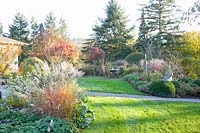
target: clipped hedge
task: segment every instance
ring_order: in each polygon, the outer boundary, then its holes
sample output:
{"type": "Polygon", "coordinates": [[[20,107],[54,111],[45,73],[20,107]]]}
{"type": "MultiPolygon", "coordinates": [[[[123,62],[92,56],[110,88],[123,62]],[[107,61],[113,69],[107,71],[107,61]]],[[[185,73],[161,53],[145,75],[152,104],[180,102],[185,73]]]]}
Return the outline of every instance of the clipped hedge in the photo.
{"type": "Polygon", "coordinates": [[[130,53],[126,58],[125,56],[125,59],[129,64],[139,64],[139,63],[143,58],[144,60],[144,54],[140,52],[134,52],[130,53]]]}
{"type": "Polygon", "coordinates": [[[172,82],[168,81],[158,80],[157,81],[153,81],[150,86],[150,90],[153,95],[164,97],[175,97],[176,88],[175,87],[172,82]]]}

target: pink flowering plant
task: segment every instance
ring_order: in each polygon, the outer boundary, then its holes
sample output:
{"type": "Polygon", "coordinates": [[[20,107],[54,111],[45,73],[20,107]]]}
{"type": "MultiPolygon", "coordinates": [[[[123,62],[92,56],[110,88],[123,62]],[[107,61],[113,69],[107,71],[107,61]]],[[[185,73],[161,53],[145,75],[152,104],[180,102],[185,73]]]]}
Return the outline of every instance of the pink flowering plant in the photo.
{"type": "Polygon", "coordinates": [[[95,62],[93,61],[97,61],[99,63],[104,59],[105,55],[105,54],[104,50],[98,47],[90,47],[88,50],[87,57],[89,60],[95,62]]]}
{"type": "Polygon", "coordinates": [[[163,59],[151,59],[153,60],[149,60],[147,64],[148,68],[152,71],[156,71],[161,72],[163,71],[166,63],[165,62],[163,59]]]}

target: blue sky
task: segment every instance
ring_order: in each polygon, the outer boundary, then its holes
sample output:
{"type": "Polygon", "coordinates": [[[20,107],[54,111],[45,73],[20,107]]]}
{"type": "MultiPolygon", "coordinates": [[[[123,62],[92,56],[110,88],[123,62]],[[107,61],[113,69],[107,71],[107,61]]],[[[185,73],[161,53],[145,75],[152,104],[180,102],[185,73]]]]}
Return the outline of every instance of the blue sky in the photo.
{"type": "MultiPolygon", "coordinates": [[[[92,28],[98,21],[98,17],[104,17],[105,15],[104,9],[109,0],[3,0],[1,1],[0,16],[0,22],[2,22],[4,27],[4,31],[6,31],[7,33],[8,25],[12,23],[13,18],[17,11],[22,13],[30,20],[31,17],[34,16],[38,22],[39,22],[43,21],[45,17],[48,13],[52,11],[58,19],[61,17],[65,19],[68,25],[71,38],[88,38],[92,32],[92,28]]],[[[126,11],[127,16],[128,14],[130,20],[129,25],[134,25],[138,26],[138,22],[136,21],[140,16],[140,12],[138,11],[139,7],[138,4],[147,3],[148,0],[117,0],[121,7],[125,9],[126,11]]],[[[190,7],[196,0],[177,0],[177,4],[183,9],[186,9],[190,7]]],[[[197,27],[192,27],[189,29],[194,29],[197,27]]]]}

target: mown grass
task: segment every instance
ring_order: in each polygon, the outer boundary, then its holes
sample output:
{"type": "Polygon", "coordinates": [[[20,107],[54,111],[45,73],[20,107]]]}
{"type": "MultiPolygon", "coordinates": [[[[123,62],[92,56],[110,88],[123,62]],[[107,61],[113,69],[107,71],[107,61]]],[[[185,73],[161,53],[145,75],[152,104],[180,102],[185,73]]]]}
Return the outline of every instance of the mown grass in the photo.
{"type": "Polygon", "coordinates": [[[96,119],[91,125],[91,127],[86,129],[81,132],[86,133],[117,133],[115,132],[124,133],[200,133],[200,103],[180,102],[157,101],[143,100],[129,99],[125,98],[97,97],[89,97],[89,99],[95,112],[96,119]]]}
{"type": "Polygon", "coordinates": [[[143,93],[133,88],[128,82],[124,81],[121,79],[108,79],[100,77],[82,77],[78,79],[78,82],[81,88],[88,91],[105,92],[119,93],[128,94],[139,94],[139,95],[143,94],[143,93]]]}

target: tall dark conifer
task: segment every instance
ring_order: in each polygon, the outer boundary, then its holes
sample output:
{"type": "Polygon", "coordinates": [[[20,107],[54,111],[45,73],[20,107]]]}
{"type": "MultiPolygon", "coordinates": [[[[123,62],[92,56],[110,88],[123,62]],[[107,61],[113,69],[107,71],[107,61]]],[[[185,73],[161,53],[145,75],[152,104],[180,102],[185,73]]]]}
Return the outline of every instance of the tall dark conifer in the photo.
{"type": "Polygon", "coordinates": [[[48,29],[56,30],[56,18],[52,12],[51,12],[46,16],[45,23],[45,28],[48,29]]]}
{"type": "Polygon", "coordinates": [[[35,39],[36,39],[40,32],[39,30],[39,26],[34,18],[32,17],[30,22],[31,32],[30,39],[32,44],[34,44],[35,39]]]}
{"type": "Polygon", "coordinates": [[[12,38],[19,41],[26,42],[26,43],[29,42],[28,37],[29,35],[28,22],[26,18],[23,14],[19,13],[17,13],[13,20],[13,24],[9,25],[9,34],[10,38],[12,38]]]}
{"type": "Polygon", "coordinates": [[[110,0],[105,10],[106,16],[105,18],[101,18],[99,19],[100,23],[99,25],[95,25],[93,29],[94,33],[93,35],[96,41],[96,45],[100,47],[105,51],[107,56],[107,60],[111,60],[122,59],[131,51],[129,46],[128,45],[131,39],[133,39],[133,35],[132,32],[134,28],[135,27],[127,28],[127,26],[128,20],[123,9],[122,9],[116,1],[117,0],[110,0]]]}
{"type": "Polygon", "coordinates": [[[179,37],[181,32],[180,33],[179,27],[180,23],[180,19],[178,14],[180,10],[177,9],[179,8],[175,6],[175,0],[150,0],[148,4],[143,7],[140,20],[141,24],[139,30],[139,36],[137,45],[141,45],[148,44],[148,48],[149,56],[151,56],[159,58],[164,58],[162,57],[166,55],[163,53],[169,53],[171,47],[179,43],[177,38],[179,37]]]}
{"type": "MultiPolygon", "coordinates": [[[[29,38],[29,32],[28,25],[29,27],[28,21],[24,15],[18,12],[14,18],[13,20],[13,24],[9,25],[9,37],[13,39],[27,43],[29,43],[30,42],[28,36],[29,38]]],[[[19,57],[19,62],[21,62],[27,57],[27,53],[29,49],[29,46],[25,46],[24,45],[23,50],[22,54],[19,57]]]]}
{"type": "Polygon", "coordinates": [[[176,16],[178,16],[178,9],[175,5],[175,0],[150,0],[148,6],[146,6],[147,12],[148,17],[146,19],[149,29],[150,34],[153,39],[152,42],[153,40],[154,45],[169,45],[173,43],[172,40],[173,40],[172,37],[173,35],[177,35],[177,33],[181,33],[179,31],[180,19],[176,16]],[[164,40],[166,41],[163,41],[164,40]]]}
{"type": "Polygon", "coordinates": [[[146,18],[148,17],[147,14],[146,7],[144,6],[141,10],[141,17],[139,18],[140,24],[139,29],[138,38],[134,47],[136,48],[141,52],[142,52],[146,53],[148,45],[149,45],[149,26],[148,26],[146,18]]]}
{"type": "Polygon", "coordinates": [[[0,23],[0,35],[4,34],[3,33],[3,26],[1,22],[0,23]]]}

